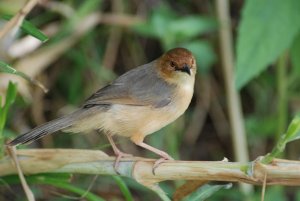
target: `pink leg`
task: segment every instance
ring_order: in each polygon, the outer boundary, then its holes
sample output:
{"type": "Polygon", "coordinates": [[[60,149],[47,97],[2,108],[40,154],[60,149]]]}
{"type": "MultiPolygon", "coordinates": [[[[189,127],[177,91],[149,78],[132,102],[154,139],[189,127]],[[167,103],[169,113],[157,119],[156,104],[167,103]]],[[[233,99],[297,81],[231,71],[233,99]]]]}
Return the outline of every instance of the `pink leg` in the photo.
{"type": "Polygon", "coordinates": [[[121,158],[133,156],[130,154],[128,154],[123,152],[119,150],[114,141],[112,137],[109,133],[105,133],[106,136],[111,145],[116,156],[116,159],[114,163],[114,168],[117,173],[118,171],[119,163],[121,158]]]}
{"type": "Polygon", "coordinates": [[[143,142],[144,137],[140,135],[135,135],[131,137],[131,139],[135,144],[148,150],[155,153],[160,156],[161,156],[161,158],[155,161],[152,171],[154,175],[155,173],[155,169],[162,163],[167,160],[174,160],[170,155],[165,152],[158,149],[147,144],[143,142]]]}
{"type": "Polygon", "coordinates": [[[165,152],[160,150],[145,143],[143,142],[138,143],[137,145],[146,149],[155,153],[160,156],[164,159],[169,160],[174,160],[170,155],[165,152]]]}
{"type": "Polygon", "coordinates": [[[162,158],[159,159],[155,161],[154,165],[153,166],[152,171],[153,175],[155,175],[155,171],[158,166],[162,163],[167,160],[174,160],[170,155],[165,152],[151,146],[143,142],[139,144],[138,145],[155,153],[162,157],[162,158]]]}

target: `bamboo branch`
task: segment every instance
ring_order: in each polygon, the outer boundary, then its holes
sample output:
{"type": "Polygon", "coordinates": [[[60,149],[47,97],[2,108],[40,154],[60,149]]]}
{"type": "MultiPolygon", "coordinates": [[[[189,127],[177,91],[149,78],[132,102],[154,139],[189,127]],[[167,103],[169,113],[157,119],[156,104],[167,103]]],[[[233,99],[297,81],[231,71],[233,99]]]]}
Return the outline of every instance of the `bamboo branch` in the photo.
{"type": "MultiPolygon", "coordinates": [[[[161,164],[155,171],[155,175],[151,172],[155,159],[151,159],[136,157],[124,158],[120,163],[119,171],[122,176],[133,178],[140,183],[149,187],[153,186],[162,181],[169,180],[202,180],[215,181],[240,182],[258,185],[263,185],[264,181],[268,185],[275,185],[300,186],[300,161],[296,161],[277,159],[274,160],[268,165],[260,163],[258,159],[249,163],[218,161],[168,161],[161,164]]],[[[100,151],[72,149],[29,149],[25,150],[17,150],[17,154],[21,168],[25,175],[41,173],[69,173],[90,174],[113,175],[117,175],[114,169],[113,165],[115,158],[111,157],[100,151]]],[[[0,176],[4,176],[18,173],[10,158],[7,156],[0,160],[0,176]]]]}

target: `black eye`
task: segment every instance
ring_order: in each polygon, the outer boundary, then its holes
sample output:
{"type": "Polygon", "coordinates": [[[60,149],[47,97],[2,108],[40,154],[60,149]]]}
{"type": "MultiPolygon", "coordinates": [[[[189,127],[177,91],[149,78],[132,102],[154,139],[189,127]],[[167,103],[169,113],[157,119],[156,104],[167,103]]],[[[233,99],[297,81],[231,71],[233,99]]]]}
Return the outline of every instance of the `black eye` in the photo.
{"type": "Polygon", "coordinates": [[[171,60],[170,65],[171,67],[175,68],[176,66],[176,64],[172,61],[171,60]]]}

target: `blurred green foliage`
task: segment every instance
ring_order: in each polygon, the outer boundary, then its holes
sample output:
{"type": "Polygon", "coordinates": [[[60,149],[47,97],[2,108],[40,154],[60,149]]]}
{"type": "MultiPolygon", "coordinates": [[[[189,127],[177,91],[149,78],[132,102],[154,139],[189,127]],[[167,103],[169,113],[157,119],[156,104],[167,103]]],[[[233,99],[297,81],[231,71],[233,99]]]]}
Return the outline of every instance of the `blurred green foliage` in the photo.
{"type": "Polygon", "coordinates": [[[207,71],[212,65],[216,61],[216,57],[211,44],[204,39],[199,39],[199,35],[202,35],[211,33],[217,29],[217,23],[214,18],[197,15],[180,16],[173,10],[169,7],[165,5],[160,5],[157,9],[153,10],[151,15],[147,21],[141,24],[136,25],[134,28],[135,31],[144,36],[158,39],[162,46],[165,51],[175,47],[180,46],[187,48],[193,52],[196,58],[199,70],[203,72],[207,71]]]}
{"type": "Polygon", "coordinates": [[[208,199],[210,197],[218,191],[222,189],[229,189],[233,186],[232,185],[230,182],[229,184],[217,185],[210,185],[206,184],[200,188],[199,188],[188,196],[183,199],[183,201],[200,201],[208,199]]]}
{"type": "MultiPolygon", "coordinates": [[[[73,193],[77,195],[78,197],[65,196],[67,200],[68,199],[79,199],[82,195],[86,200],[91,201],[104,201],[104,199],[90,192],[85,190],[86,189],[79,188],[71,184],[70,183],[71,176],[70,174],[66,174],[58,173],[60,174],[55,174],[51,173],[53,174],[41,174],[31,175],[26,177],[26,181],[30,184],[34,184],[51,185],[68,191],[73,193]]],[[[20,183],[20,179],[17,175],[13,175],[11,176],[6,176],[2,178],[1,179],[0,185],[11,185],[20,183]]],[[[18,199],[21,199],[21,196],[17,195],[18,199]]]]}
{"type": "MultiPolygon", "coordinates": [[[[176,159],[193,160],[221,160],[220,156],[225,156],[233,160],[225,97],[222,73],[219,67],[221,63],[217,34],[219,29],[212,1],[131,1],[115,1],[96,0],[80,1],[71,0],[67,1],[52,1],[36,7],[26,19],[22,26],[25,32],[16,36],[16,40],[28,34],[44,41],[49,40],[30,54],[45,52],[53,47],[60,47],[69,39],[74,37],[74,43],[38,73],[38,78],[52,90],[47,94],[41,94],[39,89],[29,90],[33,100],[24,98],[29,104],[12,104],[16,96],[16,85],[12,84],[4,87],[5,100],[0,95],[0,146],[3,151],[4,140],[8,133],[20,133],[36,125],[52,119],[80,105],[90,94],[111,81],[118,75],[134,67],[150,61],[169,49],[178,46],[186,47],[194,53],[199,69],[194,98],[186,115],[170,125],[147,138],[150,145],[166,150],[176,159]],[[99,24],[86,33],[77,40],[74,36],[85,25],[78,22],[96,12],[103,14],[99,24]],[[191,124],[193,118],[199,118],[203,113],[204,123],[201,128],[191,124]],[[189,131],[197,134],[193,143],[188,143],[185,138],[189,131]],[[50,25],[58,30],[48,37],[44,30],[50,25]],[[128,20],[126,16],[139,17],[139,23],[132,23],[133,19],[128,20]],[[105,67],[105,60],[113,61],[113,68],[105,67]],[[105,14],[113,16],[125,15],[116,21],[105,14]],[[209,86],[208,93],[204,93],[202,88],[205,83],[209,86]],[[112,43],[116,48],[112,51],[107,51],[112,43]],[[120,34],[119,41],[113,36],[116,32],[120,34]],[[109,31],[117,26],[118,30],[109,31]],[[206,100],[209,104],[203,107],[206,100]]],[[[282,151],[286,143],[299,138],[299,117],[295,117],[285,135],[279,136],[286,130],[287,124],[300,110],[299,82],[300,76],[300,4],[298,0],[258,0],[246,1],[239,0],[230,2],[233,32],[238,31],[234,42],[236,46],[236,75],[235,80],[237,88],[242,89],[241,93],[249,144],[251,159],[269,152],[277,141],[281,148],[274,152],[272,157],[282,151]]],[[[117,177],[101,176],[86,196],[86,200],[157,200],[157,195],[131,180],[117,177]]],[[[62,195],[72,193],[77,196],[84,194],[91,179],[83,176],[70,183],[70,175],[46,174],[26,177],[30,184],[44,184],[40,187],[35,187],[38,199],[42,199],[45,194],[41,189],[47,189],[47,185],[65,190],[62,195]]],[[[45,147],[49,146],[62,147],[101,149],[109,152],[108,144],[104,137],[92,133],[86,136],[76,135],[58,135],[43,142],[39,141],[34,146],[45,147]]],[[[247,197],[235,185],[229,190],[213,186],[204,191],[214,193],[208,200],[260,200],[261,188],[257,187],[253,193],[247,197]]],[[[33,80],[25,73],[17,71],[13,68],[29,55],[19,58],[6,57],[6,48],[0,50],[0,71],[19,75],[28,80],[33,80]]],[[[300,200],[300,192],[279,186],[267,188],[265,200],[287,200],[291,197],[300,200]]],[[[0,0],[0,16],[14,15],[23,4],[0,0]]],[[[21,190],[14,185],[19,183],[18,176],[0,178],[1,184],[9,184],[20,195],[12,200],[23,200],[21,190]]],[[[151,153],[137,148],[124,140],[120,140],[118,144],[136,155],[146,156],[151,153]]],[[[289,145],[285,157],[298,160],[299,141],[289,145]]],[[[171,198],[174,191],[183,182],[163,182],[161,185],[171,198]]],[[[0,200],[10,194],[4,185],[0,187],[0,200]]],[[[200,189],[190,196],[199,198],[204,189],[200,189]]],[[[51,196],[58,200],[68,200],[67,196],[51,196]]],[[[25,86],[19,86],[20,94],[25,86]]],[[[59,48],[52,50],[59,52],[59,48]]]]}

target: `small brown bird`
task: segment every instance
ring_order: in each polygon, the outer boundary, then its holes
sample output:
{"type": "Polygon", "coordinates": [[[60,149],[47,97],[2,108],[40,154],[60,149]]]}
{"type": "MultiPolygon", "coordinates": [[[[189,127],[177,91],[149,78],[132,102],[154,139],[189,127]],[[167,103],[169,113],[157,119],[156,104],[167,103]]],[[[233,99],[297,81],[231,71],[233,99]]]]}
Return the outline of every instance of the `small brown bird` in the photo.
{"type": "Polygon", "coordinates": [[[153,147],[143,142],[144,138],[148,135],[158,130],[172,122],[184,113],[190,103],[193,94],[196,69],[196,62],[194,57],[189,50],[182,48],[176,48],[170,50],[157,59],[149,63],[133,69],[122,75],[110,84],[102,88],[92,95],[77,111],[39,126],[9,142],[10,146],[32,142],[44,136],[60,130],[77,133],[92,130],[103,130],[112,146],[116,157],[115,168],[117,167],[120,159],[128,154],[121,152],[116,146],[113,140],[112,135],[118,135],[128,137],[137,145],[153,152],[162,157],[157,164],[164,160],[168,160],[173,159],[167,153],[153,147]]]}

